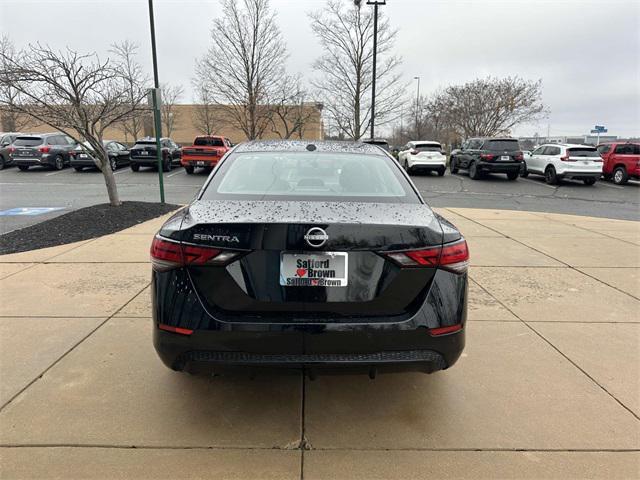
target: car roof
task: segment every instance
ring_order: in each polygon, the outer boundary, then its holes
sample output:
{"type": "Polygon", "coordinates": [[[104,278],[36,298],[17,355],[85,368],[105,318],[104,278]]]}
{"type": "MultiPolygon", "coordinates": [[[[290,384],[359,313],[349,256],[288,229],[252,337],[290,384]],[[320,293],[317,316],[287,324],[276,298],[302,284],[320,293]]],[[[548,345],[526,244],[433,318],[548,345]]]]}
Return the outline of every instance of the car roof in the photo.
{"type": "Polygon", "coordinates": [[[436,141],[428,140],[414,140],[409,142],[409,143],[418,144],[425,144],[440,145],[440,142],[436,141]]]}
{"type": "Polygon", "coordinates": [[[332,141],[310,140],[253,140],[238,145],[233,151],[237,153],[269,151],[292,152],[301,152],[308,151],[311,144],[315,147],[311,151],[322,153],[340,153],[369,154],[387,156],[382,150],[373,144],[351,141],[332,141]]]}

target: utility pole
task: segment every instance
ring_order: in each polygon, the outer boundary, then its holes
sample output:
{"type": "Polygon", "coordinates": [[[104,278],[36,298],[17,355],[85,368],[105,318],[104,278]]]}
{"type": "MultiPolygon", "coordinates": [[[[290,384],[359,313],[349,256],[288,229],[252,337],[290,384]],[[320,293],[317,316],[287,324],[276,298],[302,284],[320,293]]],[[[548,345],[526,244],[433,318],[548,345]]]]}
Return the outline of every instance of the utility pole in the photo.
{"type": "Polygon", "coordinates": [[[162,153],[160,137],[161,139],[160,94],[160,90],[157,63],[153,5],[153,0],[148,0],[151,39],[154,79],[154,87],[151,91],[154,119],[156,143],[157,165],[159,178],[160,198],[161,203],[165,203],[165,197],[163,177],[162,153]]]}
{"type": "Polygon", "coordinates": [[[420,136],[419,131],[418,133],[419,113],[419,106],[420,84],[420,77],[415,75],[414,80],[417,80],[417,88],[415,109],[415,127],[416,133],[415,131],[416,136],[420,136]]]}

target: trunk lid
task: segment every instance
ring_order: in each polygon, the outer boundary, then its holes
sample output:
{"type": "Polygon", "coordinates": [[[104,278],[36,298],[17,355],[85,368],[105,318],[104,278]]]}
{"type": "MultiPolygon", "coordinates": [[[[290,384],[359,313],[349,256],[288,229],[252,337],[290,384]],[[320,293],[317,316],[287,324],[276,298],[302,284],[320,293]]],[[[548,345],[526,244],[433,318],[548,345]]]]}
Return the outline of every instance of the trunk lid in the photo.
{"type": "Polygon", "coordinates": [[[224,267],[189,267],[189,276],[205,308],[215,317],[234,322],[265,320],[273,321],[311,321],[319,316],[325,320],[373,318],[404,317],[415,312],[423,302],[435,272],[434,268],[402,269],[376,252],[424,248],[443,244],[443,230],[438,219],[428,206],[420,204],[305,202],[273,202],[197,201],[185,213],[183,224],[176,238],[189,243],[247,252],[242,258],[224,267]],[[346,286],[281,286],[280,273],[283,254],[323,254],[323,252],[347,253],[346,286]],[[320,227],[329,238],[319,247],[311,247],[304,236],[314,227],[320,227]]]}

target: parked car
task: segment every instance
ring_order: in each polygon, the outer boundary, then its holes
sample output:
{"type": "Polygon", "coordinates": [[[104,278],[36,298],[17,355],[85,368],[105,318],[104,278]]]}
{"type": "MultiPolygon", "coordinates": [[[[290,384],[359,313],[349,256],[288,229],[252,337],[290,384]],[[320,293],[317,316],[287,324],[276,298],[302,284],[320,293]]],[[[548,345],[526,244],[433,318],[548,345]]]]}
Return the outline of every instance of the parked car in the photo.
{"type": "Polygon", "coordinates": [[[520,172],[523,156],[517,140],[512,138],[471,138],[464,142],[461,149],[453,150],[450,157],[450,170],[453,175],[461,169],[467,169],[471,179],[475,180],[479,179],[486,173],[506,173],[508,180],[516,180],[520,172]]]}
{"type": "MultiPolygon", "coordinates": [[[[129,148],[118,142],[111,140],[105,140],[103,143],[109,157],[109,164],[112,171],[117,170],[120,166],[129,164],[129,148]]],[[[71,161],[71,166],[77,171],[81,171],[85,168],[98,168],[99,163],[92,154],[93,150],[88,142],[84,142],[82,146],[78,145],[75,149],[75,154],[71,161]]]]}
{"type": "MultiPolygon", "coordinates": [[[[134,146],[130,149],[130,167],[132,171],[137,172],[141,166],[145,166],[157,168],[157,156],[156,139],[152,137],[146,137],[136,141],[134,146]]],[[[174,141],[169,138],[161,138],[162,162],[163,171],[170,171],[174,165],[179,165],[181,157],[181,149],[174,141]]]]}
{"type": "Polygon", "coordinates": [[[439,176],[443,176],[446,169],[446,156],[443,151],[441,144],[435,141],[409,141],[401,150],[398,154],[398,160],[401,166],[410,174],[417,171],[423,171],[427,172],[436,171],[439,176]]]}
{"type": "Polygon", "coordinates": [[[596,147],[603,160],[603,174],[605,179],[611,180],[618,185],[625,184],[629,178],[640,179],[640,143],[634,142],[615,142],[613,143],[601,144],[596,147]]]}
{"type": "Polygon", "coordinates": [[[586,145],[570,144],[546,144],[535,149],[527,160],[521,174],[524,178],[530,174],[544,175],[546,183],[553,185],[557,184],[564,179],[582,180],[587,185],[594,185],[602,174],[602,158],[595,147],[586,145]]]}
{"type": "Polygon", "coordinates": [[[5,167],[10,166],[14,163],[11,152],[11,146],[17,137],[22,134],[18,132],[7,132],[0,134],[0,170],[4,169],[5,167]]]}
{"type": "Polygon", "coordinates": [[[366,143],[371,145],[375,145],[379,147],[388,152],[390,152],[390,148],[389,144],[386,140],[373,138],[375,139],[362,139],[363,143],[366,143]]]}
{"type": "Polygon", "coordinates": [[[20,170],[24,171],[28,170],[30,166],[46,166],[56,170],[60,170],[69,165],[76,146],[76,142],[66,135],[59,133],[48,133],[46,134],[27,134],[16,137],[10,149],[13,160],[20,170]]]}
{"type": "Polygon", "coordinates": [[[196,168],[201,168],[212,169],[231,147],[231,143],[228,138],[220,136],[199,136],[194,139],[192,146],[184,146],[182,150],[181,165],[184,167],[187,174],[193,174],[196,168]]]}
{"type": "Polygon", "coordinates": [[[431,210],[396,161],[378,147],[356,142],[256,141],[241,144],[223,158],[193,202],[167,221],[154,238],[151,249],[154,346],[162,361],[172,370],[223,370],[228,367],[303,367],[312,374],[323,367],[360,369],[372,376],[380,369],[430,372],[453,366],[463,350],[467,307],[468,255],[467,243],[455,227],[431,210]]]}

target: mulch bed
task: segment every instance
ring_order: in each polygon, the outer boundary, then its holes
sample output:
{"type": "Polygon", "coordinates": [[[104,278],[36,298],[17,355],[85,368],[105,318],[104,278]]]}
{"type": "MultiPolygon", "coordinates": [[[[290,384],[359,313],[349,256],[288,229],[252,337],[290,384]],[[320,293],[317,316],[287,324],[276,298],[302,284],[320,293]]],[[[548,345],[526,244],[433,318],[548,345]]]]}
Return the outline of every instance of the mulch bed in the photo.
{"type": "Polygon", "coordinates": [[[0,255],[14,253],[55,246],[89,239],[113,233],[136,225],[180,208],[180,205],[142,202],[124,202],[120,207],[113,207],[108,204],[100,204],[73,211],[31,226],[16,230],[0,236],[0,255]]]}

